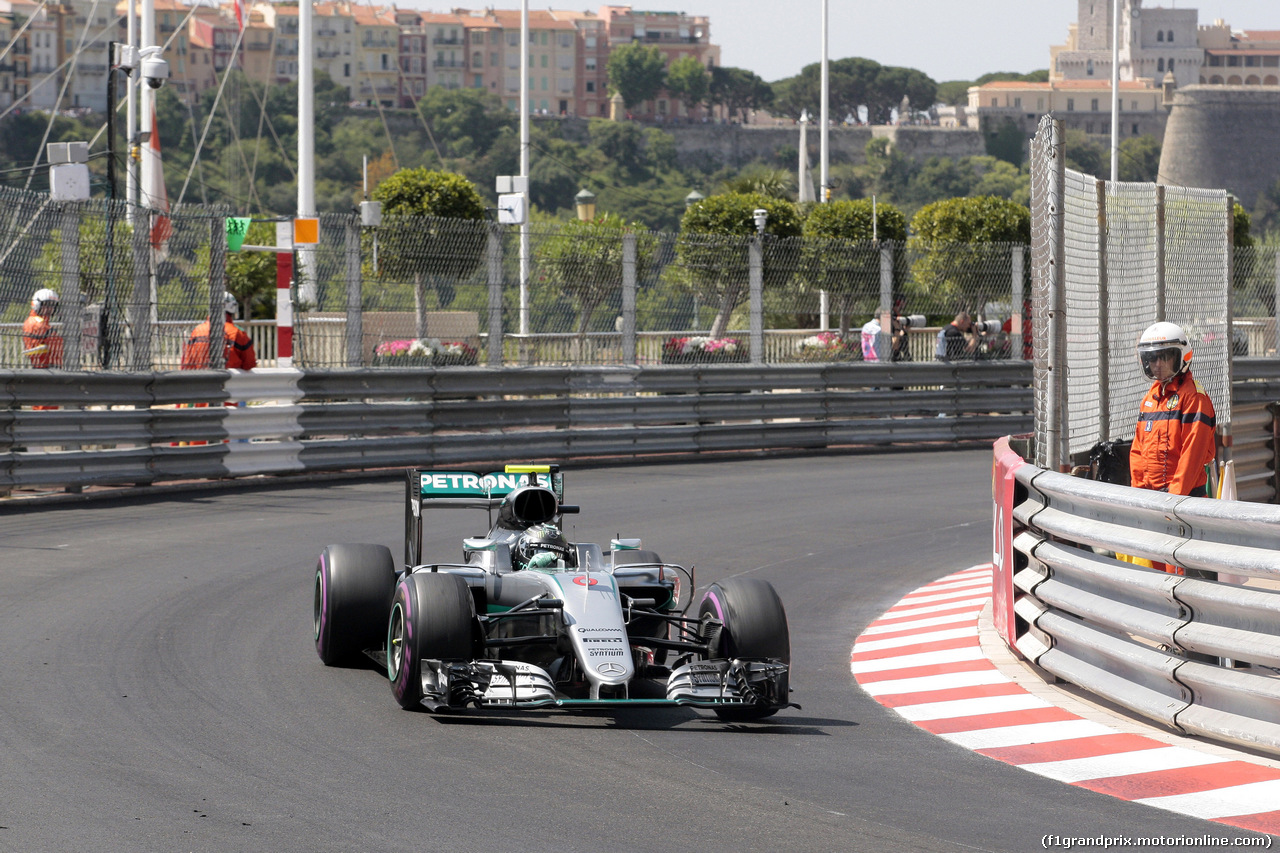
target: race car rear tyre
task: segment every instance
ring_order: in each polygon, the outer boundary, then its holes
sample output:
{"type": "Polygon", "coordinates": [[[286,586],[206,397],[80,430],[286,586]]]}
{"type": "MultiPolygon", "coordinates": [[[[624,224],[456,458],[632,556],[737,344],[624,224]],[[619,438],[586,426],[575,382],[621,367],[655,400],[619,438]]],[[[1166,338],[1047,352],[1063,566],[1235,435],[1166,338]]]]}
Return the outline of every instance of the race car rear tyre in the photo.
{"type": "MultiPolygon", "coordinates": [[[[775,659],[790,664],[789,631],[784,607],[772,585],[765,581],[753,578],[733,578],[710,585],[697,611],[701,620],[713,619],[723,626],[712,640],[709,658],[775,659]]],[[[777,712],[777,707],[760,706],[716,709],[716,713],[721,719],[738,721],[764,718],[777,712]]],[[[782,695],[786,696],[787,680],[784,676],[781,686],[782,695]]]]}
{"type": "Polygon", "coordinates": [[[391,607],[387,638],[387,656],[388,676],[395,699],[404,709],[421,710],[423,697],[422,664],[426,660],[463,661],[473,659],[473,627],[476,617],[475,605],[468,585],[462,578],[452,574],[423,571],[404,576],[396,587],[391,607]]]}
{"type": "Polygon", "coordinates": [[[359,662],[361,653],[381,645],[395,580],[395,569],[389,549],[382,545],[362,544],[332,544],[323,549],[319,558],[315,578],[313,614],[314,639],[318,656],[329,666],[359,662]]]}

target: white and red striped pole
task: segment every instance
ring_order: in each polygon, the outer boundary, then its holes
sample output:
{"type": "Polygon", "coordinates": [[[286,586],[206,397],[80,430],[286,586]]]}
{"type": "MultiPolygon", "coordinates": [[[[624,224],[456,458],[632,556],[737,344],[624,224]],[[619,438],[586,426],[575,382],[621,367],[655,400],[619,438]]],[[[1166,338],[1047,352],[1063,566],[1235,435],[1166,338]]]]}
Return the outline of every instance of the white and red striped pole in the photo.
{"type": "Polygon", "coordinates": [[[290,294],[294,265],[293,250],[277,252],[276,277],[277,290],[276,307],[277,342],[277,367],[292,368],[293,315],[290,294]]]}

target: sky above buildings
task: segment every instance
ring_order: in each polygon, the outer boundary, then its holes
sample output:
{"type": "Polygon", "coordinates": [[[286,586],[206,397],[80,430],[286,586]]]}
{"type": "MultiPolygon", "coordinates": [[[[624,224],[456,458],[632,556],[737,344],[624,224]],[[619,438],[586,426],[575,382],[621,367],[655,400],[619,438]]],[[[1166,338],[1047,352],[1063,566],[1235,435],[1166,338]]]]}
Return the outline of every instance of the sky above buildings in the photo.
{"type": "MultiPolygon", "coordinates": [[[[1075,20],[1078,0],[829,0],[829,58],[867,57],[883,64],[919,68],[938,82],[974,78],[991,71],[1027,72],[1048,67],[1050,45],[1065,43],[1069,24],[1075,20]]],[[[820,60],[822,0],[630,0],[634,10],[678,11],[710,17],[712,42],[721,45],[723,65],[748,68],[770,82],[797,74],[803,66],[820,60]]],[[[1146,0],[1144,7],[1198,8],[1201,25],[1221,17],[1235,29],[1280,30],[1279,0],[1146,0]]],[[[402,6],[442,11],[455,7],[520,9],[520,0],[481,0],[470,4],[462,0],[396,0],[402,6]]],[[[565,8],[595,11],[600,3],[530,1],[530,9],[565,8]]]]}

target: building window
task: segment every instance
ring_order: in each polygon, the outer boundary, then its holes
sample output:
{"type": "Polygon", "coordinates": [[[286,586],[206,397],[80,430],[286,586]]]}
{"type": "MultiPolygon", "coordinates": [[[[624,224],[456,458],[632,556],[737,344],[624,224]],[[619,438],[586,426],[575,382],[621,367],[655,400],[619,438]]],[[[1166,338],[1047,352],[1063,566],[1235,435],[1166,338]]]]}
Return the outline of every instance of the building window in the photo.
{"type": "Polygon", "coordinates": [[[1095,98],[1091,100],[1091,111],[1097,112],[1099,108],[1099,99],[1095,98]]]}
{"type": "Polygon", "coordinates": [[[518,46],[518,32],[508,32],[507,35],[507,41],[508,45],[514,47],[518,46]]]}
{"type": "Polygon", "coordinates": [[[1022,104],[1021,103],[1021,97],[1014,97],[1014,107],[1017,109],[1021,109],[1022,104]]]}
{"type": "Polygon", "coordinates": [[[593,80],[589,80],[585,82],[585,91],[588,93],[594,93],[596,90],[596,82],[593,80]]]}
{"type": "Polygon", "coordinates": [[[571,45],[571,34],[567,33],[561,33],[559,38],[560,48],[569,48],[571,45]]]}
{"type": "Polygon", "coordinates": [[[1139,135],[1139,126],[1136,122],[1132,126],[1132,135],[1136,136],[1139,135]]]}
{"type": "Polygon", "coordinates": [[[586,71],[597,71],[597,57],[586,57],[584,66],[586,71]]]}
{"type": "Polygon", "coordinates": [[[585,37],[585,48],[590,49],[595,49],[597,45],[596,37],[594,35],[590,35],[585,37]]]}
{"type": "Polygon", "coordinates": [[[1174,42],[1174,32],[1171,30],[1167,32],[1167,36],[1166,40],[1169,44],[1174,42]]]}
{"type": "Polygon", "coordinates": [[[1157,42],[1164,42],[1164,31],[1157,31],[1157,42]]]}
{"type": "Polygon", "coordinates": [[[994,109],[994,107],[998,107],[999,103],[998,102],[998,98],[992,98],[991,103],[991,105],[994,109]]]}
{"type": "Polygon", "coordinates": [[[350,63],[345,63],[343,67],[344,69],[344,77],[350,77],[350,63]]]}
{"type": "Polygon", "coordinates": [[[1162,72],[1164,71],[1164,59],[1159,57],[1157,67],[1157,71],[1162,72]]]}
{"type": "Polygon", "coordinates": [[[1092,59],[1088,59],[1086,65],[1086,74],[1090,76],[1094,75],[1094,63],[1092,59]]]}
{"type": "Polygon", "coordinates": [[[483,80],[481,74],[474,74],[473,77],[473,88],[483,88],[483,80]]]}
{"type": "Polygon", "coordinates": [[[1170,58],[1167,63],[1167,70],[1172,74],[1174,70],[1174,59],[1170,58]]]}
{"type": "Polygon", "coordinates": [[[1087,122],[1085,126],[1085,132],[1088,134],[1092,134],[1094,131],[1094,126],[1092,122],[1087,122]]]}
{"type": "Polygon", "coordinates": [[[484,40],[484,35],[482,31],[476,31],[471,34],[471,40],[473,44],[483,44],[484,40]]]}
{"type": "Polygon", "coordinates": [[[1074,111],[1074,99],[1068,97],[1067,102],[1067,111],[1074,111]]]}
{"type": "Polygon", "coordinates": [[[483,54],[478,51],[472,53],[472,63],[473,67],[483,67],[483,54]]]}
{"type": "Polygon", "coordinates": [[[1037,99],[1037,110],[1042,112],[1044,108],[1044,100],[1042,96],[1037,99]]]}

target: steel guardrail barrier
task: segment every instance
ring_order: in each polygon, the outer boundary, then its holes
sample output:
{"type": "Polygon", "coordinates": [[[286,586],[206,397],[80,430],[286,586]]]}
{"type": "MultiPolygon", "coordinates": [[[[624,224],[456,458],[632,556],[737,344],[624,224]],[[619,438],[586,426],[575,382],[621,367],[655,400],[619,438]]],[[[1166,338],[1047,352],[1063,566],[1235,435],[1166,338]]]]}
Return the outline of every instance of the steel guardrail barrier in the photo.
{"type": "Polygon", "coordinates": [[[1030,428],[1030,367],[1024,362],[992,364],[845,364],[592,367],[443,368],[217,371],[128,374],[50,370],[0,371],[0,491],[27,488],[149,484],[172,479],[210,478],[505,460],[517,446],[520,457],[566,459],[778,450],[820,450],[835,446],[975,442],[1030,428]]]}
{"type": "Polygon", "coordinates": [[[1280,755],[1280,506],[1179,496],[1103,483],[1038,468],[1011,451],[1008,438],[996,444],[995,612],[998,631],[1010,646],[1036,667],[1181,733],[1200,735],[1280,755]],[[1178,566],[1185,574],[1168,573],[1119,559],[1120,554],[1178,566]],[[1014,487],[1001,488],[1012,477],[1014,487]]]}

